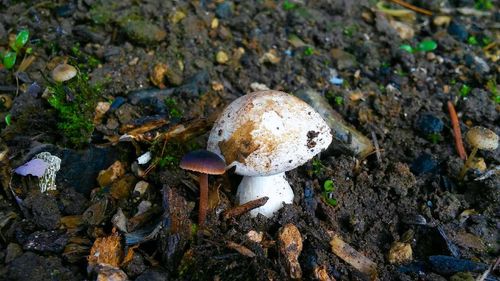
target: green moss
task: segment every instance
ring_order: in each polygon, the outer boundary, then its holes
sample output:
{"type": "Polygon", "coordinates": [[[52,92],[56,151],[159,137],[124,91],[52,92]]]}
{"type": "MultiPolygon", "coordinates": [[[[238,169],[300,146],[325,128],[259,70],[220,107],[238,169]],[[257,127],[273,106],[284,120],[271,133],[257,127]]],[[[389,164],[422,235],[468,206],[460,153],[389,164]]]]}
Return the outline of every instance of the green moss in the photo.
{"type": "Polygon", "coordinates": [[[49,104],[57,110],[59,121],[57,126],[67,142],[70,146],[79,147],[88,143],[94,128],[93,117],[96,105],[101,94],[99,89],[103,85],[90,85],[87,75],[79,72],[76,77],[63,83],[53,83],[48,87],[52,95],[48,100],[49,104]]]}

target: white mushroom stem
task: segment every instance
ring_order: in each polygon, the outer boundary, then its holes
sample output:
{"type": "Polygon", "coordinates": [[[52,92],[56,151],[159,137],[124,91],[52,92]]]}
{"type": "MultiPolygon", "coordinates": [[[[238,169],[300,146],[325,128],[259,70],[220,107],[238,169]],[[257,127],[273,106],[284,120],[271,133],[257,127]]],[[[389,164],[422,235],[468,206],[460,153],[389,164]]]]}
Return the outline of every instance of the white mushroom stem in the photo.
{"type": "Polygon", "coordinates": [[[268,176],[245,176],[238,187],[237,193],[236,195],[239,202],[241,204],[267,196],[269,198],[266,204],[249,212],[253,218],[259,214],[259,213],[267,217],[272,217],[274,212],[275,212],[282,208],[284,203],[287,204],[292,204],[294,195],[293,191],[286,179],[285,172],[268,176]]]}

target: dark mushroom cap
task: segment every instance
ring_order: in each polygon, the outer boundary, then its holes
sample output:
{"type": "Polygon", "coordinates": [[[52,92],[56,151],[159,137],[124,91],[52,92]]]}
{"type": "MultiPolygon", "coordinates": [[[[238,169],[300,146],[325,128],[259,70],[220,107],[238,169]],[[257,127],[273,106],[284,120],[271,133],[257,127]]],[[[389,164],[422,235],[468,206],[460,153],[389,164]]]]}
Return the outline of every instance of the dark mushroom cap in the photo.
{"type": "Polygon", "coordinates": [[[495,150],[498,146],[499,137],[492,131],[486,128],[479,126],[475,126],[468,131],[466,135],[466,139],[471,146],[477,147],[484,150],[495,150]]]}
{"type": "Polygon", "coordinates": [[[224,160],[216,154],[212,152],[205,150],[197,150],[188,153],[184,155],[180,163],[180,168],[201,173],[216,175],[225,173],[225,168],[226,166],[224,160]]]}

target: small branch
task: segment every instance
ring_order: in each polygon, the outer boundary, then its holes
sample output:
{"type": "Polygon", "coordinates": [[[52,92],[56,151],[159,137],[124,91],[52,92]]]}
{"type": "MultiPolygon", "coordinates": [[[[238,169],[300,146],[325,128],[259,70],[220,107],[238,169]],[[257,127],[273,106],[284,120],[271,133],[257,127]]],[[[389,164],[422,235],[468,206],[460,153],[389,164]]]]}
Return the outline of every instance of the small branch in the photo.
{"type": "Polygon", "coordinates": [[[447,103],[453,130],[455,142],[456,149],[459,156],[462,160],[466,160],[468,158],[467,157],[464,146],[462,141],[462,137],[458,118],[455,108],[452,102],[448,100],[448,103],[447,103]]]}
{"type": "Polygon", "coordinates": [[[231,218],[239,216],[256,208],[263,206],[267,202],[269,198],[267,197],[261,197],[263,198],[256,199],[235,207],[225,212],[224,211],[223,218],[225,220],[227,220],[231,218]]]}
{"type": "Polygon", "coordinates": [[[397,4],[414,11],[416,12],[430,16],[434,15],[432,14],[434,13],[430,11],[422,8],[420,8],[405,2],[401,0],[391,0],[392,2],[397,4]]]}
{"type": "Polygon", "coordinates": [[[382,159],[381,156],[380,149],[376,135],[374,131],[372,129],[371,134],[372,138],[375,149],[375,151],[379,165],[382,163],[382,159]]]}

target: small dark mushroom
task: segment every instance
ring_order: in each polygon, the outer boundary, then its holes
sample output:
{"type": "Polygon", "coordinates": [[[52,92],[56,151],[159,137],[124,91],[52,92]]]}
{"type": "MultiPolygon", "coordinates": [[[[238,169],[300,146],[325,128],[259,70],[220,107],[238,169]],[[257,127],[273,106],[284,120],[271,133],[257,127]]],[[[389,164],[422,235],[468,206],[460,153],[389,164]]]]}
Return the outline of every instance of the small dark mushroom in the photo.
{"type": "Polygon", "coordinates": [[[200,173],[199,178],[200,189],[199,210],[199,215],[198,222],[200,226],[204,226],[207,211],[208,201],[208,175],[219,175],[224,173],[226,166],[224,160],[214,153],[206,150],[198,150],[187,153],[180,162],[180,168],[200,173]]]}

